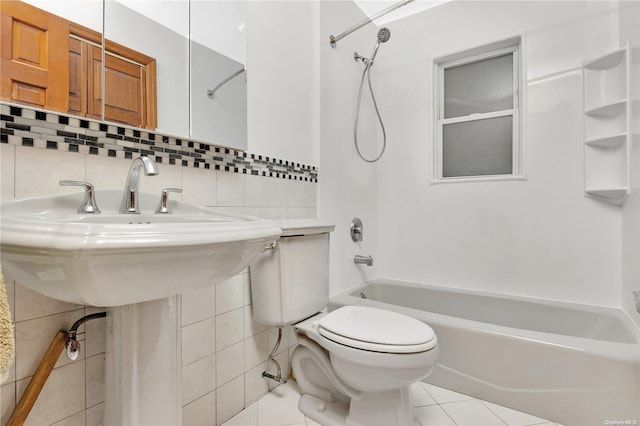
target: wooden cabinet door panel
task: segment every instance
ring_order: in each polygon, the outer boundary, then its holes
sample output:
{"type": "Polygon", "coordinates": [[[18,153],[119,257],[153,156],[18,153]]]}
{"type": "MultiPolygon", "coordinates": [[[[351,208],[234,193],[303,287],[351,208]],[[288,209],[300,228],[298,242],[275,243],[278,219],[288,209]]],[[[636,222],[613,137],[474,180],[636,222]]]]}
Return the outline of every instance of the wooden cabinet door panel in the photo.
{"type": "Polygon", "coordinates": [[[105,119],[123,123],[127,123],[140,127],[145,127],[146,123],[146,89],[145,72],[144,67],[125,60],[107,53],[105,56],[106,65],[104,70],[105,74],[105,119]]]}
{"type": "Polygon", "coordinates": [[[27,104],[58,111],[66,111],[68,102],[68,37],[69,27],[65,20],[19,1],[2,0],[0,4],[1,33],[2,39],[0,46],[0,99],[11,102],[27,104]]]}
{"type": "Polygon", "coordinates": [[[69,51],[69,112],[76,115],[85,116],[87,112],[87,70],[88,44],[74,38],[70,38],[69,51]]]}

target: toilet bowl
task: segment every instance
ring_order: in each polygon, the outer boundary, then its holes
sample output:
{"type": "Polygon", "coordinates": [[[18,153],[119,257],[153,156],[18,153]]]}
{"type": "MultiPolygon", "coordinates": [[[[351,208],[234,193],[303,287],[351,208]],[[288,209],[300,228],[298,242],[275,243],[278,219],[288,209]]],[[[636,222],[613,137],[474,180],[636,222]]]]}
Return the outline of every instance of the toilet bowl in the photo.
{"type": "Polygon", "coordinates": [[[321,313],[294,325],[299,344],[292,356],[292,367],[300,388],[302,396],[299,407],[302,412],[320,424],[377,425],[413,425],[420,424],[414,417],[411,396],[411,385],[427,376],[435,364],[438,353],[437,340],[431,328],[419,321],[403,315],[374,308],[358,306],[346,306],[329,313],[321,313]],[[324,383],[318,383],[318,377],[325,377],[324,383]]]}
{"type": "Polygon", "coordinates": [[[411,385],[427,376],[432,370],[438,355],[437,337],[429,326],[415,319],[398,313],[365,306],[345,306],[328,313],[323,311],[329,302],[329,235],[334,226],[315,220],[281,222],[283,236],[276,244],[270,245],[251,265],[251,286],[254,321],[279,327],[293,323],[298,344],[291,357],[291,365],[301,391],[299,410],[322,425],[383,426],[412,426],[421,424],[414,418],[411,397],[411,385]]]}

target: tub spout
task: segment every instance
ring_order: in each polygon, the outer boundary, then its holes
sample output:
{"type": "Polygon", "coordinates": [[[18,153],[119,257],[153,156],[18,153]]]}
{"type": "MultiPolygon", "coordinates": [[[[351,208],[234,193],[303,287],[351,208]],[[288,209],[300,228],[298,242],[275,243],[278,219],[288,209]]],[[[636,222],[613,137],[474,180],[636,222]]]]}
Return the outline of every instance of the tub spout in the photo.
{"type": "Polygon", "coordinates": [[[371,255],[369,256],[355,255],[354,258],[354,263],[357,264],[364,264],[368,266],[372,266],[373,264],[373,259],[371,255]]]}

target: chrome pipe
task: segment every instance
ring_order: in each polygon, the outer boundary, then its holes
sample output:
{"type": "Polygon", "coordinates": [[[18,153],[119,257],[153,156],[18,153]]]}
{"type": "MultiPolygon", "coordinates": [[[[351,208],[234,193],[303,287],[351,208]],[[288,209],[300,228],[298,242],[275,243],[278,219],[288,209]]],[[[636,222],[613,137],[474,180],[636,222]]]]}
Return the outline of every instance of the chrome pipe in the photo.
{"type": "Polygon", "coordinates": [[[282,337],[283,329],[282,327],[278,327],[278,335],[277,340],[267,360],[274,363],[276,367],[277,371],[276,375],[273,375],[265,371],[262,373],[262,377],[268,378],[278,382],[278,383],[283,384],[287,382],[287,379],[282,376],[282,371],[279,363],[275,358],[275,354],[277,350],[280,345],[282,337]]]}
{"type": "Polygon", "coordinates": [[[234,78],[239,75],[245,72],[247,70],[244,68],[242,68],[227,77],[212,89],[207,90],[207,96],[211,99],[213,99],[216,91],[221,87],[234,78]]]}
{"type": "Polygon", "coordinates": [[[274,250],[278,248],[278,241],[275,241],[271,243],[264,247],[263,252],[270,250],[274,250]]]}
{"type": "Polygon", "coordinates": [[[335,48],[338,41],[367,24],[397,9],[410,3],[415,0],[403,0],[386,8],[375,14],[371,17],[367,18],[343,32],[337,36],[330,35],[329,39],[331,47],[335,48]]]}

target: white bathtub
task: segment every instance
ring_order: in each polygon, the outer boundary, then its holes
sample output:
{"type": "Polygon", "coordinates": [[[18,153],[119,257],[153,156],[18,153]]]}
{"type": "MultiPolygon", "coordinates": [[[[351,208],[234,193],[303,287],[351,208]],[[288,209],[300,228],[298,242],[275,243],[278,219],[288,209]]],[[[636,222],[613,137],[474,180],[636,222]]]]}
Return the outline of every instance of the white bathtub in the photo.
{"type": "Polygon", "coordinates": [[[427,382],[567,425],[580,425],[631,424],[640,425],[640,334],[637,328],[621,310],[616,309],[498,295],[386,280],[375,280],[332,298],[329,309],[356,304],[374,306],[401,312],[424,321],[434,329],[440,346],[440,357],[437,365],[427,382]]]}

